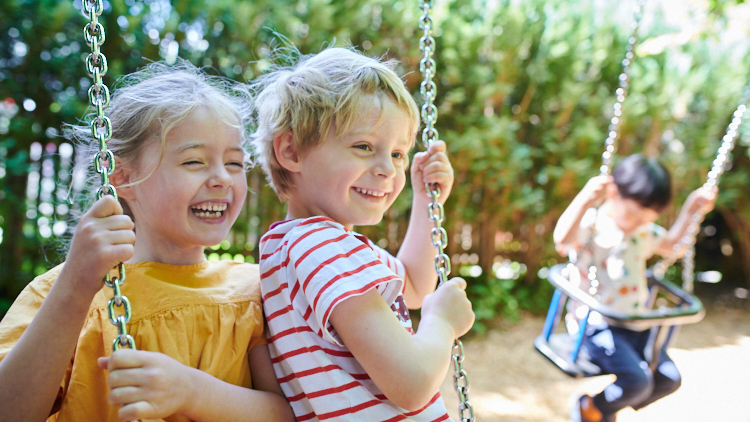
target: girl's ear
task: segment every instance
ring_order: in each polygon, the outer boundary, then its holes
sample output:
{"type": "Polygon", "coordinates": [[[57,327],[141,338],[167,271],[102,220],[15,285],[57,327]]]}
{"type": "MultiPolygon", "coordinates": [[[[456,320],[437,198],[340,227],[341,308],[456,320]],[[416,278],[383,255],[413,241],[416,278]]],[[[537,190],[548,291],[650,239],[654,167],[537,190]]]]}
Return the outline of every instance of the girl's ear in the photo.
{"type": "Polygon", "coordinates": [[[293,172],[298,172],[300,165],[300,158],[296,147],[294,144],[294,136],[292,131],[286,131],[276,136],[273,141],[274,152],[276,159],[280,165],[282,167],[288,171],[293,172]]]}
{"type": "Polygon", "coordinates": [[[133,169],[125,163],[119,157],[115,157],[115,171],[109,176],[111,184],[116,187],[118,196],[127,199],[133,199],[132,186],[128,186],[132,181],[133,169]]]}

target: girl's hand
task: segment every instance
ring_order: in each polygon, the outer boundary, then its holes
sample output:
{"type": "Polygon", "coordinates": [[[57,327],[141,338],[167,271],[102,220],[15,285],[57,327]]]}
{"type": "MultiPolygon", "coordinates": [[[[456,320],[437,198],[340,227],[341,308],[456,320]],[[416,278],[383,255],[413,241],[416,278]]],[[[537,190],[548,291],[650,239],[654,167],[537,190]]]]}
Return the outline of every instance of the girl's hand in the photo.
{"type": "Polygon", "coordinates": [[[454,173],[446,152],[446,144],[442,141],[436,141],[428,147],[427,151],[415,153],[411,167],[411,179],[415,198],[422,198],[430,196],[425,188],[425,184],[429,184],[436,183],[440,189],[439,202],[443,205],[450,194],[454,180],[454,173]]]}
{"type": "Polygon", "coordinates": [[[702,187],[697,189],[690,194],[687,199],[685,205],[691,214],[699,214],[702,216],[713,210],[717,196],[718,188],[714,186],[715,187],[707,188],[702,187]]]}
{"type": "Polygon", "coordinates": [[[118,417],[125,421],[141,419],[156,419],[187,412],[190,403],[194,402],[193,397],[197,382],[191,379],[191,372],[196,370],[186,366],[172,358],[161,353],[126,349],[122,349],[113,353],[112,356],[99,358],[97,363],[101,368],[109,371],[108,383],[110,388],[109,400],[112,405],[122,405],[118,412],[118,417]]]}
{"type": "Polygon", "coordinates": [[[613,180],[612,176],[606,175],[600,175],[593,177],[588,181],[579,194],[585,202],[585,208],[590,208],[599,205],[606,199],[609,186],[613,184],[613,180]]]}
{"type": "Polygon", "coordinates": [[[467,285],[465,280],[459,277],[454,277],[441,285],[432,293],[426,296],[423,301],[422,314],[425,315],[433,314],[451,325],[457,338],[468,332],[474,322],[475,316],[472,309],[472,304],[467,298],[465,290],[467,285]]]}
{"type": "Polygon", "coordinates": [[[107,195],[98,200],[81,218],[76,228],[63,270],[74,271],[72,279],[82,282],[80,287],[90,290],[94,294],[101,289],[103,277],[114,267],[119,263],[126,261],[133,256],[135,239],[134,224],[130,217],[123,214],[123,210],[118,201],[111,196],[107,195]]]}

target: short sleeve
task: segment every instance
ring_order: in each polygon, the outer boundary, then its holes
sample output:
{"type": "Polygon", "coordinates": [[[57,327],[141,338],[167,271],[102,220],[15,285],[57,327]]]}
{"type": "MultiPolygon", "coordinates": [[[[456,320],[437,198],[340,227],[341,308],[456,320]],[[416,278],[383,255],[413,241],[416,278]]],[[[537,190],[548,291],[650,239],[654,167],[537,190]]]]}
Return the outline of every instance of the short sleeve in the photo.
{"type": "MultiPolygon", "coordinates": [[[[28,327],[41,306],[59,272],[60,266],[36,278],[26,286],[16,299],[0,323],[0,361],[4,359],[15,345],[28,327]]],[[[50,415],[58,411],[71,376],[73,363],[71,359],[60,387],[50,415]]]]}
{"type": "MultiPolygon", "coordinates": [[[[296,280],[289,281],[298,285],[291,288],[303,294],[319,327],[328,327],[328,320],[334,307],[342,301],[354,296],[362,295],[375,287],[390,307],[403,289],[403,281],[399,276],[380,260],[378,254],[371,246],[332,222],[325,221],[292,230],[290,239],[289,260],[296,273],[296,280]]],[[[332,335],[329,329],[322,329],[324,339],[338,345],[342,345],[340,341],[332,335]]],[[[296,309],[304,315],[309,313],[307,309],[296,309]]],[[[300,302],[292,300],[295,307],[300,302]]]]}

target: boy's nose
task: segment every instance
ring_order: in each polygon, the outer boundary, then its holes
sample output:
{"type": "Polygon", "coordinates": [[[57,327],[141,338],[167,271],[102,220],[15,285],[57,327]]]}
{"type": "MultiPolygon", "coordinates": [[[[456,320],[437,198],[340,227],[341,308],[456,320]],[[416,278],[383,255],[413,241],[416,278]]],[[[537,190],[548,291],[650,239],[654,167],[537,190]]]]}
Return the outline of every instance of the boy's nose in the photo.
{"type": "Polygon", "coordinates": [[[378,165],[374,168],[378,176],[389,177],[393,177],[396,172],[396,168],[391,157],[389,156],[378,160],[378,165]]]}

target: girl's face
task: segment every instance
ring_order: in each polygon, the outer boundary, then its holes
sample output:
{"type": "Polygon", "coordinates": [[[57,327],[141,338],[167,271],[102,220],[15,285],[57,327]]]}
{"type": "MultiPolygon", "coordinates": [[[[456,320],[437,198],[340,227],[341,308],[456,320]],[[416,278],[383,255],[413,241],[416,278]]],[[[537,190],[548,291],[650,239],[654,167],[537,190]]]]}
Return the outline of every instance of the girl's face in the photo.
{"type": "Polygon", "coordinates": [[[351,133],[337,138],[332,130],[320,144],[307,151],[299,160],[299,166],[293,174],[294,188],[289,200],[289,218],[303,218],[320,215],[329,217],[350,229],[356,225],[373,225],[381,221],[384,214],[405,186],[405,172],[408,165],[408,154],[411,147],[410,124],[403,111],[389,99],[379,100],[373,96],[372,107],[361,112],[359,118],[360,126],[351,133]]]}
{"type": "Polygon", "coordinates": [[[247,194],[247,185],[240,129],[227,124],[205,107],[197,109],[180,124],[172,129],[167,135],[163,157],[160,142],[152,142],[145,146],[134,169],[125,169],[126,174],[130,170],[128,182],[142,182],[122,189],[120,195],[126,199],[135,219],[136,231],[135,254],[131,262],[150,261],[186,265],[204,261],[204,247],[218,244],[225,238],[239,214],[247,194]]]}

